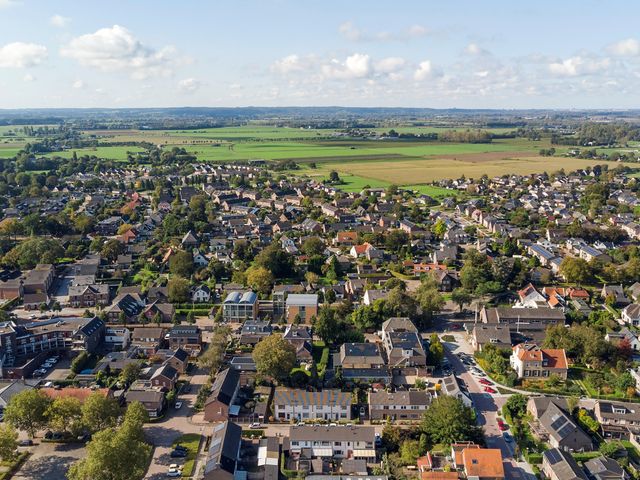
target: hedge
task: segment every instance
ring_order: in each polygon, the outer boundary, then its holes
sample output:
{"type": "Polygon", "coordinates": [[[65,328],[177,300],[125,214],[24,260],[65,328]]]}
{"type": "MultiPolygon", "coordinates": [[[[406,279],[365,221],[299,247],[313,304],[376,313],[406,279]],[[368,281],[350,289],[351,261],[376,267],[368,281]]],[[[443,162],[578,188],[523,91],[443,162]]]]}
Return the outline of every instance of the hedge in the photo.
{"type": "Polygon", "coordinates": [[[176,314],[183,315],[187,315],[192,312],[195,316],[208,316],[211,310],[207,309],[176,309],[176,314]]]}
{"type": "Polygon", "coordinates": [[[178,309],[188,310],[197,309],[207,309],[209,310],[214,307],[218,305],[214,303],[178,303],[180,304],[175,304],[175,308],[178,309]]]}
{"type": "Polygon", "coordinates": [[[284,452],[282,452],[280,457],[281,473],[287,478],[294,478],[298,477],[298,473],[300,473],[296,470],[289,470],[285,468],[286,465],[284,452]]]}

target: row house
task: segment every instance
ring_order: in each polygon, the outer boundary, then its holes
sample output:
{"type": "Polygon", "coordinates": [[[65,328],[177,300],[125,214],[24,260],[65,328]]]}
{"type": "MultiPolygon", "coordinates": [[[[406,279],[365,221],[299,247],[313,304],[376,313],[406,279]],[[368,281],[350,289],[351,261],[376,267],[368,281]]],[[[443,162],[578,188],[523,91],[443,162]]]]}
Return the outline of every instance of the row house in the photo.
{"type": "Polygon", "coordinates": [[[375,444],[375,427],[363,426],[306,426],[293,426],[289,428],[290,451],[295,456],[308,456],[312,458],[327,458],[360,459],[372,462],[376,459],[375,444]]]}
{"type": "Polygon", "coordinates": [[[381,390],[376,392],[372,391],[368,392],[369,416],[370,420],[411,420],[415,421],[420,420],[432,401],[432,397],[431,393],[424,391],[405,391],[389,392],[381,390]]]}
{"type": "Polygon", "coordinates": [[[273,409],[276,419],[282,421],[330,420],[334,421],[351,419],[352,396],[350,392],[343,392],[339,390],[327,389],[317,392],[310,392],[305,390],[277,387],[273,399],[273,409]]]}

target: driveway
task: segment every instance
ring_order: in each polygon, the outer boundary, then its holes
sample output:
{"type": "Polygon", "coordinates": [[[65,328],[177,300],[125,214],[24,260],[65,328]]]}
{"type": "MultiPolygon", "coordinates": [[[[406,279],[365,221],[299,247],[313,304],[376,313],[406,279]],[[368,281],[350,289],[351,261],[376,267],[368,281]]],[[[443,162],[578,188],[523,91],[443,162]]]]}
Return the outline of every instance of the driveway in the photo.
{"type": "Polygon", "coordinates": [[[84,445],[80,444],[69,444],[41,443],[30,447],[32,454],[19,470],[12,478],[15,480],[66,480],[66,473],[71,464],[80,459],[86,457],[86,450],[84,445]]]}

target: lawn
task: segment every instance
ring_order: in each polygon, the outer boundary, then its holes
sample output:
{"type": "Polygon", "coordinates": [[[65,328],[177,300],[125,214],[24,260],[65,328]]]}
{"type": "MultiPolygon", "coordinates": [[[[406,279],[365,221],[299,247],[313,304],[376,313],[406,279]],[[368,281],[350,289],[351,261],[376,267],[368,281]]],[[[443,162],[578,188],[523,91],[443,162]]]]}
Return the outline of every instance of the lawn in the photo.
{"type": "Polygon", "coordinates": [[[53,152],[46,155],[46,156],[51,157],[72,158],[75,151],[78,157],[85,155],[94,156],[101,158],[109,159],[123,162],[127,162],[127,153],[130,152],[135,153],[144,151],[143,148],[132,146],[111,146],[107,147],[81,148],[57,152],[53,152]]]}
{"type": "Polygon", "coordinates": [[[195,459],[197,456],[201,439],[201,434],[185,434],[176,440],[173,444],[173,449],[179,444],[187,448],[188,452],[185,461],[182,472],[182,477],[190,477],[193,475],[193,471],[195,464],[195,459]]]}

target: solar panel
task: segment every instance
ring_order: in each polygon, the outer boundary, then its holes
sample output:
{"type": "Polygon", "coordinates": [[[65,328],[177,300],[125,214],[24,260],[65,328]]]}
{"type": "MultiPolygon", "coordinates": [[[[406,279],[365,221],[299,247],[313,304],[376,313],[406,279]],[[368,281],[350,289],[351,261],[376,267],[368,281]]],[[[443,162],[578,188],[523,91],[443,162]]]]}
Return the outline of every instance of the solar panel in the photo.
{"type": "Polygon", "coordinates": [[[545,454],[548,460],[551,465],[555,465],[557,463],[562,460],[561,456],[558,450],[554,449],[545,452],[545,454]]]}

